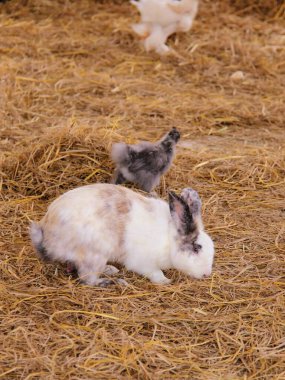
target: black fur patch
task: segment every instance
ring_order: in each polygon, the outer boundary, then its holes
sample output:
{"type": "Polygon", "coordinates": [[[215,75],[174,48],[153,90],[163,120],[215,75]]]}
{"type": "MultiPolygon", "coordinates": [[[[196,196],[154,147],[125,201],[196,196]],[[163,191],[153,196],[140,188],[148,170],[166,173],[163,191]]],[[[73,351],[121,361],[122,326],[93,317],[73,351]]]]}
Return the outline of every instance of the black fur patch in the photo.
{"type": "Polygon", "coordinates": [[[196,226],[194,222],[192,214],[191,214],[188,206],[187,204],[187,209],[185,209],[184,216],[184,230],[187,235],[196,231],[196,226]]]}
{"type": "Polygon", "coordinates": [[[36,248],[39,255],[42,261],[47,262],[51,261],[50,260],[48,253],[45,247],[41,244],[36,247],[36,248]]]}
{"type": "Polygon", "coordinates": [[[192,235],[196,232],[197,228],[196,223],[195,223],[191,212],[187,203],[180,197],[175,193],[173,192],[169,192],[169,202],[170,210],[172,214],[175,213],[177,214],[180,220],[180,231],[183,235],[187,235],[191,234],[192,235]],[[182,208],[183,211],[179,216],[175,209],[175,203],[177,203],[177,201],[182,208]]]}
{"type": "Polygon", "coordinates": [[[202,248],[202,246],[201,245],[196,243],[197,242],[193,242],[193,252],[197,254],[199,253],[199,252],[202,248]]]}
{"type": "MultiPolygon", "coordinates": [[[[43,242],[43,238],[39,244],[35,245],[36,251],[37,252],[40,259],[45,262],[49,262],[51,261],[48,254],[47,249],[44,247],[43,242]]],[[[42,229],[41,228],[42,236],[44,235],[44,234],[42,229]]]]}

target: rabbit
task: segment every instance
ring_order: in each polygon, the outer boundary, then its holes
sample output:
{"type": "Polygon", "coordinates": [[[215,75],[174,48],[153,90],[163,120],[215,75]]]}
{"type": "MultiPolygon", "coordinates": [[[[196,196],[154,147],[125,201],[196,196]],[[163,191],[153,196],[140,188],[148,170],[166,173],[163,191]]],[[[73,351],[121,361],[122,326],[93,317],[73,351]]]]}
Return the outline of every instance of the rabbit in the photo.
{"type": "Polygon", "coordinates": [[[157,198],[146,197],[122,186],[101,183],[80,187],[67,192],[52,202],[46,214],[38,223],[32,222],[30,228],[30,236],[33,244],[40,258],[44,260],[57,261],[72,264],[77,269],[80,280],[88,285],[106,287],[115,281],[100,276],[105,273],[110,275],[119,271],[116,267],[107,265],[109,261],[123,264],[127,269],[145,277],[155,284],[168,284],[172,281],[163,275],[163,270],[174,268],[179,270],[188,275],[198,279],[211,275],[214,256],[214,245],[212,239],[204,230],[201,215],[201,201],[197,192],[190,188],[184,188],[180,196],[170,190],[168,202],[157,198]]]}
{"type": "Polygon", "coordinates": [[[147,52],[153,50],[160,54],[164,54],[168,53],[170,49],[166,44],[168,37],[175,32],[186,32],[190,30],[198,10],[198,0],[183,0],[179,1],[175,0],[141,0],[139,1],[131,0],[131,2],[138,10],[141,14],[141,22],[137,24],[132,25],[134,32],[144,39],[144,46],[147,52]]]}
{"type": "Polygon", "coordinates": [[[113,177],[112,182],[116,184],[121,184],[127,181],[135,183],[143,190],[150,193],[159,183],[161,175],[165,174],[169,168],[173,160],[175,153],[175,147],[180,138],[180,133],[176,128],[172,128],[172,130],[164,136],[158,142],[154,143],[144,141],[134,145],[130,145],[123,143],[117,143],[112,146],[111,156],[116,165],[115,173],[113,177]]]}

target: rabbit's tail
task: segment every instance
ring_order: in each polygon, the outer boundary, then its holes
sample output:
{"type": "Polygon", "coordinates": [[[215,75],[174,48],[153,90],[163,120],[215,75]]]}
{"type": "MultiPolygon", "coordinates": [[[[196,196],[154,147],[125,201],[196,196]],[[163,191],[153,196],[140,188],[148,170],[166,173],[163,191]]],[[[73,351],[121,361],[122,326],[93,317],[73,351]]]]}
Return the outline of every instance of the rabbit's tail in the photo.
{"type": "Polygon", "coordinates": [[[49,261],[49,257],[46,249],[43,244],[43,230],[41,226],[38,223],[32,222],[30,226],[30,230],[29,231],[32,242],[40,258],[44,261],[49,261]]]}

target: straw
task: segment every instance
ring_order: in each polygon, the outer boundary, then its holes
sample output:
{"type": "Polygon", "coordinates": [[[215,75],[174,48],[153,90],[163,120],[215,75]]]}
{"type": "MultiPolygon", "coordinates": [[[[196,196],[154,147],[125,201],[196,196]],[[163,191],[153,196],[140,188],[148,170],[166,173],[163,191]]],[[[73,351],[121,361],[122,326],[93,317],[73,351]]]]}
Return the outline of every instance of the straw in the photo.
{"type": "Polygon", "coordinates": [[[284,113],[285,100],[284,3],[279,1],[203,1],[191,32],[170,37],[168,44],[175,52],[165,57],[145,53],[130,26],[140,18],[128,1],[92,1],[12,0],[0,5],[0,160],[0,209],[1,231],[0,254],[0,379],[85,379],[122,379],[281,380],[285,378],[284,332],[285,252],[284,227],[285,161],[284,113]],[[86,184],[110,181],[114,168],[109,155],[112,143],[119,141],[134,143],[140,140],[155,141],[174,126],[178,128],[182,136],[174,163],[156,191],[165,200],[169,189],[177,191],[190,186],[198,191],[202,199],[205,228],[215,241],[216,255],[212,277],[197,281],[174,270],[166,271],[173,284],[160,287],[121,267],[118,275],[130,284],[127,288],[116,285],[104,289],[86,286],[67,276],[61,264],[39,262],[28,235],[29,221],[41,219],[53,199],[68,190],[86,184]]]}

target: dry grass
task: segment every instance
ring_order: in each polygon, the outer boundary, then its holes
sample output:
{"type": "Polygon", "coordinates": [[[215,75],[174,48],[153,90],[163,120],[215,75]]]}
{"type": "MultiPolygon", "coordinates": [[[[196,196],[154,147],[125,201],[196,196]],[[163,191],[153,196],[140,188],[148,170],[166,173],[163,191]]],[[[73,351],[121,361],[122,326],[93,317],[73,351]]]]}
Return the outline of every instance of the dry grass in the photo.
{"type": "Polygon", "coordinates": [[[284,1],[204,1],[192,31],[169,39],[176,55],[161,58],[144,53],[129,26],[137,17],[135,10],[125,1],[12,0],[0,6],[0,136],[2,188],[0,206],[1,233],[0,252],[0,318],[0,379],[199,379],[205,380],[266,379],[285,379],[285,312],[284,308],[285,274],[284,214],[285,168],[284,105],[285,66],[284,1]],[[31,247],[27,232],[29,220],[41,218],[51,200],[66,190],[87,183],[109,180],[113,169],[108,154],[111,143],[120,140],[155,139],[174,125],[184,134],[174,165],[162,182],[159,191],[163,197],[167,188],[179,190],[190,185],[198,190],[204,202],[204,218],[207,229],[214,238],[217,252],[213,277],[199,282],[171,270],[173,285],[158,287],[134,274],[121,271],[131,286],[125,289],[115,286],[104,290],[80,285],[66,276],[61,266],[45,265],[38,261],[31,247]],[[245,72],[244,80],[232,80],[231,75],[238,70],[245,72]]]}

